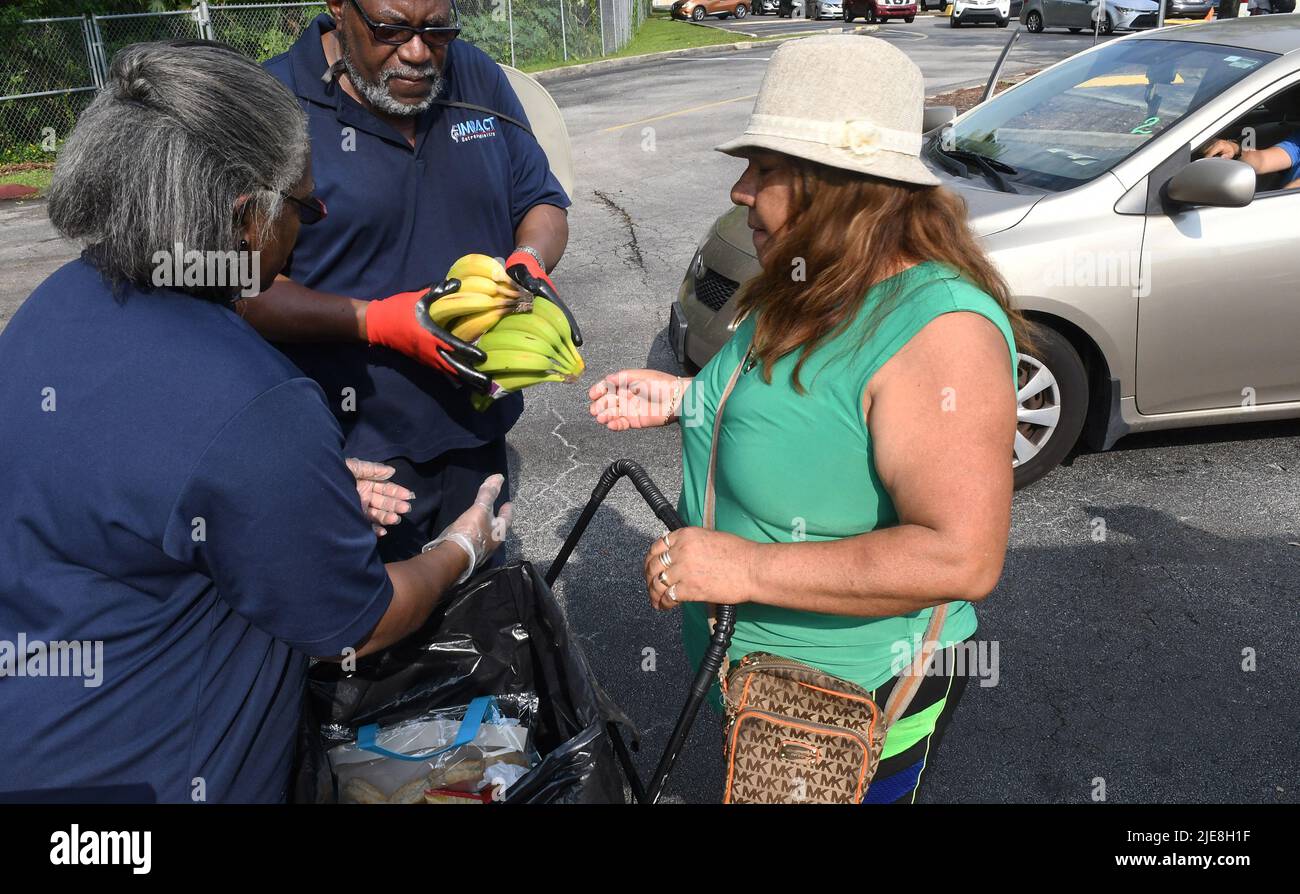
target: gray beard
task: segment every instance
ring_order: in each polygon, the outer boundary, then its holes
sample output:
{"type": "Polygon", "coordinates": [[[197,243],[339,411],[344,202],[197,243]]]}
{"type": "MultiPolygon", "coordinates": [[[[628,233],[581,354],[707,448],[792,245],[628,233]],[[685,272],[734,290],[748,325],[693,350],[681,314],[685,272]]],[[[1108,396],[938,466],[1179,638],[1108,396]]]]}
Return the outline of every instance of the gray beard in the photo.
{"type": "Polygon", "coordinates": [[[381,72],[378,82],[369,81],[362,77],[354,63],[347,44],[340,32],[338,38],[342,60],[351,82],[372,107],[382,113],[397,117],[411,117],[418,116],[431,107],[442,91],[445,83],[440,71],[432,64],[418,69],[405,66],[381,72]],[[429,77],[430,89],[427,97],[416,103],[404,103],[394,98],[389,91],[389,81],[397,75],[412,77],[429,77]]]}

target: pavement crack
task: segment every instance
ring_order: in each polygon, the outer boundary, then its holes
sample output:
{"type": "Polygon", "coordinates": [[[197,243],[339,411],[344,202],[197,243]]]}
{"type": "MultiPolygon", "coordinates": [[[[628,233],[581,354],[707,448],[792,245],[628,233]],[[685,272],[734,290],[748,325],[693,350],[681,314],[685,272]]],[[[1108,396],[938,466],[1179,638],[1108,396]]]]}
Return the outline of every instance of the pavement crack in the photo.
{"type": "Polygon", "coordinates": [[[629,250],[632,260],[641,271],[645,272],[645,266],[636,231],[635,226],[629,213],[603,190],[593,190],[594,194],[608,209],[621,218],[630,240],[625,244],[629,250]]]}
{"type": "Polygon", "coordinates": [[[552,429],[551,434],[560,441],[569,452],[567,458],[570,464],[569,468],[560,473],[553,481],[537,493],[533,498],[539,500],[563,481],[569,474],[578,469],[592,464],[578,461],[577,456],[579,448],[560,434],[560,429],[568,423],[554,407],[549,407],[550,412],[559,420],[556,426],[552,429]]]}

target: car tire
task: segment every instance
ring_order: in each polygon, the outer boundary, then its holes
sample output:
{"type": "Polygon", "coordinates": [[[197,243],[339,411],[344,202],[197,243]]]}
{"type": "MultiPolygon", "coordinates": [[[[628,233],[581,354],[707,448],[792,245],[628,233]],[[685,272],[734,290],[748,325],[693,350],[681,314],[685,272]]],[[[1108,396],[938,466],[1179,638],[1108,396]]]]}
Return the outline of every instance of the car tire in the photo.
{"type": "Polygon", "coordinates": [[[1114,33],[1114,24],[1109,14],[1106,14],[1100,25],[1099,33],[1104,36],[1108,36],[1114,33]]]}
{"type": "Polygon", "coordinates": [[[734,17],[738,20],[745,18],[748,13],[748,5],[743,3],[736,6],[734,13],[734,17]]]}
{"type": "Polygon", "coordinates": [[[842,10],[842,19],[844,23],[849,24],[854,20],[855,16],[851,16],[848,0],[845,0],[842,10]]]}
{"type": "Polygon", "coordinates": [[[692,21],[699,22],[705,18],[705,10],[703,6],[701,6],[694,9],[691,14],[692,21]]]}
{"type": "Polygon", "coordinates": [[[1002,28],[1006,28],[1009,23],[1009,19],[999,19],[997,22],[997,27],[1002,28]]]}
{"type": "Polygon", "coordinates": [[[910,24],[914,22],[916,16],[907,16],[903,18],[903,22],[910,24]]]}
{"type": "Polygon", "coordinates": [[[1026,29],[1032,33],[1041,33],[1044,29],[1044,23],[1042,15],[1039,11],[1035,10],[1028,13],[1026,17],[1026,29]]]}
{"type": "Polygon", "coordinates": [[[1047,475],[1073,450],[1082,431],[1087,414],[1089,399],[1087,371],[1074,346],[1055,330],[1037,325],[1033,330],[1036,343],[1031,353],[1021,352],[1017,372],[1017,431],[1013,473],[1015,488],[1020,489],[1047,475]],[[1037,376],[1045,376],[1034,383],[1034,393],[1028,393],[1027,387],[1037,376]]]}
{"type": "Polygon", "coordinates": [[[955,28],[960,27],[960,18],[954,14],[950,16],[950,27],[955,28]]]}

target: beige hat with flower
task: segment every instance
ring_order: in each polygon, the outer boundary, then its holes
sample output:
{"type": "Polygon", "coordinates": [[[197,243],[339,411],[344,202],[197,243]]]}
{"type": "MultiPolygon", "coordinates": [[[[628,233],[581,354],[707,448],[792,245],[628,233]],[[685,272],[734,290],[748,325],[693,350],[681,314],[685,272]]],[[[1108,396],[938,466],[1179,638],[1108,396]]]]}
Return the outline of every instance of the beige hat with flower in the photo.
{"type": "Polygon", "coordinates": [[[920,70],[906,55],[884,40],[852,34],[829,34],[789,41],[774,50],[743,136],[716,147],[719,152],[742,157],[747,149],[764,149],[863,174],[920,185],[936,185],[940,182],[920,160],[924,83],[920,70]]]}

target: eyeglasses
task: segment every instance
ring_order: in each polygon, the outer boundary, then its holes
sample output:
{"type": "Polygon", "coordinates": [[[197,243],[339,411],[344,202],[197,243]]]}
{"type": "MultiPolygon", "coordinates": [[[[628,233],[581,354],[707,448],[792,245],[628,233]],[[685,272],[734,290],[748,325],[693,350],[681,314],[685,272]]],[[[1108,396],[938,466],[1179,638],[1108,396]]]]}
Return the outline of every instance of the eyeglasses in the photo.
{"type": "Polygon", "coordinates": [[[450,3],[452,24],[448,26],[429,26],[416,28],[409,26],[374,22],[366,13],[357,0],[350,0],[377,42],[388,45],[399,46],[406,43],[416,36],[420,37],[430,49],[444,48],[459,36],[461,30],[458,13],[454,0],[450,3]]]}
{"type": "Polygon", "coordinates": [[[315,195],[309,195],[304,199],[300,199],[283,190],[280,195],[294,205],[301,223],[305,225],[311,225],[319,222],[327,216],[327,209],[324,202],[315,195]]]}

